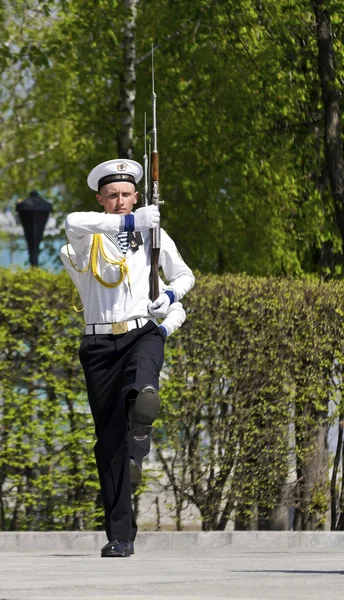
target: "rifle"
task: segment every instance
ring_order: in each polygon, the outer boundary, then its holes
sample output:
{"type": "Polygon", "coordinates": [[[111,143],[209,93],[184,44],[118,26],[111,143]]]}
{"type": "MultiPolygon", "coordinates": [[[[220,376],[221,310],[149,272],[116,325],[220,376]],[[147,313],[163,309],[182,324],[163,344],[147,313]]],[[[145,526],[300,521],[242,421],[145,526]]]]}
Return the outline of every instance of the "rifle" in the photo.
{"type": "MultiPolygon", "coordinates": [[[[150,170],[150,190],[149,199],[151,204],[155,204],[158,208],[164,201],[160,201],[159,178],[159,163],[157,143],[156,96],[154,85],[154,49],[152,45],[152,111],[153,123],[151,135],[150,170]]],[[[159,259],[161,242],[160,235],[160,224],[156,228],[151,230],[151,261],[150,284],[150,300],[155,301],[159,295],[159,259]]],[[[145,119],[145,154],[144,158],[145,172],[148,173],[148,160],[146,150],[146,117],[145,119]]],[[[145,174],[145,194],[146,192],[146,183],[147,179],[145,174]]],[[[148,201],[145,196],[144,202],[148,201]]]]}

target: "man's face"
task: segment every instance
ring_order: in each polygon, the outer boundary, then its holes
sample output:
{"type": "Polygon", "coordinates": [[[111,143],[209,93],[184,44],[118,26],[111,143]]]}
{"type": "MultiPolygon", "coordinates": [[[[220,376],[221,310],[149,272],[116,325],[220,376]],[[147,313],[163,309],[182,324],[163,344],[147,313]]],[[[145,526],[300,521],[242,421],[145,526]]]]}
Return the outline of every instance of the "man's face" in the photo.
{"type": "Polygon", "coordinates": [[[103,206],[106,213],[111,214],[120,214],[125,215],[131,213],[133,206],[137,201],[138,197],[138,192],[136,192],[134,184],[127,182],[112,182],[101,187],[99,194],[97,194],[97,200],[101,206],[103,206]]]}

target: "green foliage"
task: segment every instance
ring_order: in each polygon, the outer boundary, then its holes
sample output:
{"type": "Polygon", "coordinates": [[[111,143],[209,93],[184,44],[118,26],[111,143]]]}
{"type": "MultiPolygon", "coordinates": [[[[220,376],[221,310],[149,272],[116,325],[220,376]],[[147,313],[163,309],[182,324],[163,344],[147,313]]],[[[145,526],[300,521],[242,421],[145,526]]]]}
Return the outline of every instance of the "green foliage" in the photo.
{"type": "Polygon", "coordinates": [[[0,529],[66,529],[95,528],[100,511],[96,504],[98,484],[92,445],[93,427],[87,404],[82,373],[78,361],[78,348],[81,330],[81,319],[71,313],[71,285],[66,275],[58,276],[32,269],[25,271],[1,271],[0,320],[1,357],[0,370],[0,485],[0,529]]]}
{"type": "Polygon", "coordinates": [[[271,511],[279,504],[296,507],[295,528],[323,528],[329,504],[329,459],[326,437],[331,420],[328,415],[329,401],[339,403],[342,387],[343,311],[344,289],[342,285],[308,280],[268,279],[254,279],[246,276],[198,277],[196,286],[185,300],[188,320],[169,346],[167,352],[164,383],[162,387],[163,409],[160,419],[161,428],[155,432],[158,454],[175,495],[176,509],[180,514],[190,501],[199,508],[203,529],[224,529],[230,517],[247,527],[257,510],[261,527],[267,527],[271,511]]]}
{"type": "MultiPolygon", "coordinates": [[[[183,509],[191,502],[199,508],[204,529],[224,529],[230,517],[247,525],[258,505],[260,520],[267,521],[276,503],[297,507],[296,527],[308,528],[323,527],[329,496],[328,472],[329,457],[325,447],[328,426],[343,414],[342,365],[344,333],[344,289],[341,283],[239,276],[198,276],[195,287],[185,300],[188,319],[182,328],[166,344],[166,359],[161,379],[162,411],[154,434],[158,457],[174,495],[177,527],[182,529],[183,509]],[[337,405],[337,412],[330,418],[327,413],[330,399],[337,405]],[[281,489],[288,491],[281,499],[281,489]]],[[[67,275],[53,275],[38,269],[0,271],[0,342],[1,346],[0,379],[0,529],[91,529],[102,525],[98,480],[93,452],[94,434],[78,352],[82,329],[82,317],[72,311],[72,288],[67,275]]]]}
{"type": "MultiPolygon", "coordinates": [[[[334,275],[341,274],[341,244],[327,173],[323,140],[323,107],[317,61],[318,50],[313,4],[307,0],[292,2],[288,0],[241,0],[233,2],[149,0],[137,2],[136,37],[136,82],[134,158],[141,161],[143,152],[143,113],[150,115],[150,45],[154,42],[161,171],[161,193],[166,203],[162,210],[164,223],[189,264],[206,272],[288,275],[320,271],[334,275]]],[[[63,211],[95,208],[94,195],[86,188],[86,174],[95,164],[116,155],[120,119],[120,84],[123,79],[123,20],[126,15],[125,3],[112,0],[19,0],[1,5],[2,39],[0,58],[3,70],[0,98],[1,121],[0,192],[3,199],[38,188],[44,193],[59,189],[58,204],[63,211]]],[[[328,4],[335,36],[337,85],[342,86],[344,63],[343,39],[344,7],[338,0],[328,4]]]]}

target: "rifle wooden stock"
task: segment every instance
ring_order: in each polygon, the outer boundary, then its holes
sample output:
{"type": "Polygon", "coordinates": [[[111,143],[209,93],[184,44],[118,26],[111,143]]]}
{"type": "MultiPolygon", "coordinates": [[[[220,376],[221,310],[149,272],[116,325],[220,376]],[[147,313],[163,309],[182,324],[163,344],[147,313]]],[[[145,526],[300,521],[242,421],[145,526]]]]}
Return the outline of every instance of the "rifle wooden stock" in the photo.
{"type": "Polygon", "coordinates": [[[154,190],[154,182],[157,182],[159,185],[159,161],[158,152],[153,150],[151,153],[151,172],[152,190],[152,194],[154,190]]]}
{"type": "Polygon", "coordinates": [[[150,297],[152,301],[156,300],[159,295],[159,262],[160,248],[152,248],[151,255],[151,260],[150,283],[150,297]]]}

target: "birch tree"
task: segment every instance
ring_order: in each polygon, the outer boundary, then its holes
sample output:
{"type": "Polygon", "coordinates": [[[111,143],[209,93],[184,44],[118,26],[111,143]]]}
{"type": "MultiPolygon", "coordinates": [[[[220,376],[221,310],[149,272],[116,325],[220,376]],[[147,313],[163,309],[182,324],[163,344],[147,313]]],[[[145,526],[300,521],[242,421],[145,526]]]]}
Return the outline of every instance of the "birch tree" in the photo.
{"type": "Polygon", "coordinates": [[[136,28],[137,6],[139,0],[124,0],[124,5],[125,9],[124,16],[123,35],[123,61],[120,75],[119,106],[119,124],[117,136],[118,152],[118,157],[132,159],[133,157],[133,143],[135,112],[136,90],[136,28]]]}

